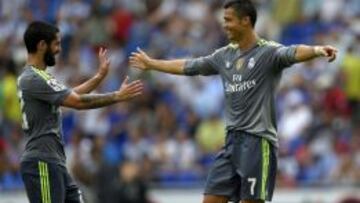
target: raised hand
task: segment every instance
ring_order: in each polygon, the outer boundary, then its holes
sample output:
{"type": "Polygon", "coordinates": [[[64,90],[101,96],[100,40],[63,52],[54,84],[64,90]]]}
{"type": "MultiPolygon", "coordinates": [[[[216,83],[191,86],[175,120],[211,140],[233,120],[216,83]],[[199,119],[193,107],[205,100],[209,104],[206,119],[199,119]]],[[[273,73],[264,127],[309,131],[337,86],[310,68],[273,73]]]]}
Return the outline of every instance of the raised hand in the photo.
{"type": "Polygon", "coordinates": [[[143,89],[143,85],[141,81],[139,80],[138,80],[128,83],[129,82],[129,78],[128,75],[125,79],[117,92],[117,94],[120,100],[122,101],[131,99],[138,96],[142,94],[143,89]]]}
{"type": "Polygon", "coordinates": [[[328,45],[326,46],[317,46],[315,47],[315,51],[316,55],[324,57],[327,57],[329,62],[331,62],[335,60],[337,55],[338,50],[334,47],[328,45]]]}
{"type": "Polygon", "coordinates": [[[150,69],[150,64],[151,58],[143,51],[139,48],[137,48],[137,52],[132,52],[130,58],[129,56],[130,62],[130,67],[134,67],[142,70],[146,70],[150,69]]]}
{"type": "Polygon", "coordinates": [[[97,74],[101,77],[103,78],[104,77],[108,74],[110,63],[110,61],[107,55],[107,49],[101,47],[99,50],[98,54],[99,62],[99,68],[97,74]]]}

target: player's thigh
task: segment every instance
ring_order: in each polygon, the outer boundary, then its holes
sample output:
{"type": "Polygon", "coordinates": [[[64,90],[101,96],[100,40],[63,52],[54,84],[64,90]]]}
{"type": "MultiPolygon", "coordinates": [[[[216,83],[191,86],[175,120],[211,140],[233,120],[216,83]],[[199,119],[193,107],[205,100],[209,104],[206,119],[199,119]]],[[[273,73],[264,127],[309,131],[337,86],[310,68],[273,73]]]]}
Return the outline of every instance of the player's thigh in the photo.
{"type": "Polygon", "coordinates": [[[22,162],[20,168],[21,174],[24,184],[26,192],[27,195],[30,203],[36,203],[41,202],[41,192],[40,177],[39,172],[36,166],[36,163],[30,162],[22,162]]]}
{"type": "Polygon", "coordinates": [[[61,172],[58,171],[55,164],[49,164],[45,162],[36,160],[38,161],[33,161],[25,162],[21,163],[21,171],[22,177],[24,182],[27,195],[29,199],[30,203],[51,203],[49,202],[56,203],[63,203],[65,198],[65,189],[62,178],[61,172]]]}
{"type": "Polygon", "coordinates": [[[203,199],[203,203],[228,203],[229,199],[230,198],[226,196],[214,195],[204,195],[203,199]]]}
{"type": "Polygon", "coordinates": [[[241,176],[241,183],[240,194],[241,200],[254,201],[264,200],[271,201],[273,192],[275,185],[276,167],[276,154],[275,150],[271,144],[265,139],[260,137],[249,135],[244,135],[241,141],[235,146],[238,147],[234,150],[234,154],[235,164],[237,169],[237,173],[241,176]]]}
{"type": "Polygon", "coordinates": [[[236,171],[231,159],[231,150],[227,149],[224,149],[218,153],[208,175],[205,186],[205,190],[204,194],[211,196],[222,196],[229,197],[230,199],[239,198],[237,196],[240,186],[240,179],[236,172],[236,171]]]}

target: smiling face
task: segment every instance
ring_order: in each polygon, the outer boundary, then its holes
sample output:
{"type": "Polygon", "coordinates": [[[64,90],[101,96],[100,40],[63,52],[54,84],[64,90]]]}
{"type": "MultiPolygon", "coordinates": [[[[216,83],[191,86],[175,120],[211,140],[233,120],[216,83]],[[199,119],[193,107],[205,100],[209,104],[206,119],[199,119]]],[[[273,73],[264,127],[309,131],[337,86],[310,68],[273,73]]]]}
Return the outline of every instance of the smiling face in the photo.
{"type": "Polygon", "coordinates": [[[237,15],[237,14],[233,7],[229,7],[225,9],[224,16],[224,29],[226,33],[229,40],[232,41],[240,41],[242,38],[245,32],[246,32],[250,29],[252,29],[252,24],[251,26],[250,18],[247,16],[241,16],[237,15]]]}

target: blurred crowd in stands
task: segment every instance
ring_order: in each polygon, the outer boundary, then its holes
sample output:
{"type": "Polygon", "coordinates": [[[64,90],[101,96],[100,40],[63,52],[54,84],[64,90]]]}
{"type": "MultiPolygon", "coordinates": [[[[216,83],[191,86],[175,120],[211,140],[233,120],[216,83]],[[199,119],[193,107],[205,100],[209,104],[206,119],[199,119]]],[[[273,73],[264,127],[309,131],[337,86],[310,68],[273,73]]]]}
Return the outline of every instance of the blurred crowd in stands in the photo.
{"type": "MultiPolygon", "coordinates": [[[[57,79],[72,87],[91,77],[97,70],[97,51],[99,47],[108,47],[111,60],[110,72],[103,84],[97,89],[98,93],[116,90],[126,75],[133,79],[141,78],[145,84],[145,94],[134,101],[96,110],[76,111],[64,108],[62,112],[64,136],[69,169],[81,185],[87,199],[106,198],[117,198],[120,202],[127,198],[127,202],[139,202],[142,195],[134,195],[131,190],[146,194],[146,184],[158,187],[201,187],[214,156],[222,145],[225,134],[223,118],[224,100],[220,78],[216,76],[206,77],[182,77],[153,72],[142,72],[128,67],[128,56],[139,46],[153,57],[166,59],[207,55],[228,42],[222,30],[222,1],[215,0],[12,0],[0,2],[0,190],[14,190],[23,188],[19,170],[19,159],[24,146],[21,128],[21,112],[16,93],[16,77],[22,70],[27,56],[22,37],[27,24],[34,20],[44,20],[58,25],[61,30],[62,50],[55,67],[48,69],[57,79]]],[[[294,44],[329,44],[339,48],[339,57],[333,64],[321,59],[293,66],[285,71],[276,99],[279,138],[280,142],[278,178],[277,183],[279,187],[322,186],[360,186],[360,0],[256,0],[258,8],[258,20],[256,29],[261,37],[287,45],[294,44]]]]}

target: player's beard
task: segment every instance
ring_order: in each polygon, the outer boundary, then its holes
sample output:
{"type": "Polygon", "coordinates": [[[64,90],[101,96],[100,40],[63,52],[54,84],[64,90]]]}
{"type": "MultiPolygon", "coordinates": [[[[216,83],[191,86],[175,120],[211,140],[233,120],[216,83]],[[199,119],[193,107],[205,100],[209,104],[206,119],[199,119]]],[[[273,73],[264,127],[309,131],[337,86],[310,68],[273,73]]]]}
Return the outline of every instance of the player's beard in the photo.
{"type": "Polygon", "coordinates": [[[46,66],[50,66],[50,67],[55,65],[56,64],[55,55],[56,54],[53,54],[49,46],[45,53],[44,57],[44,61],[46,65],[46,66]]]}

